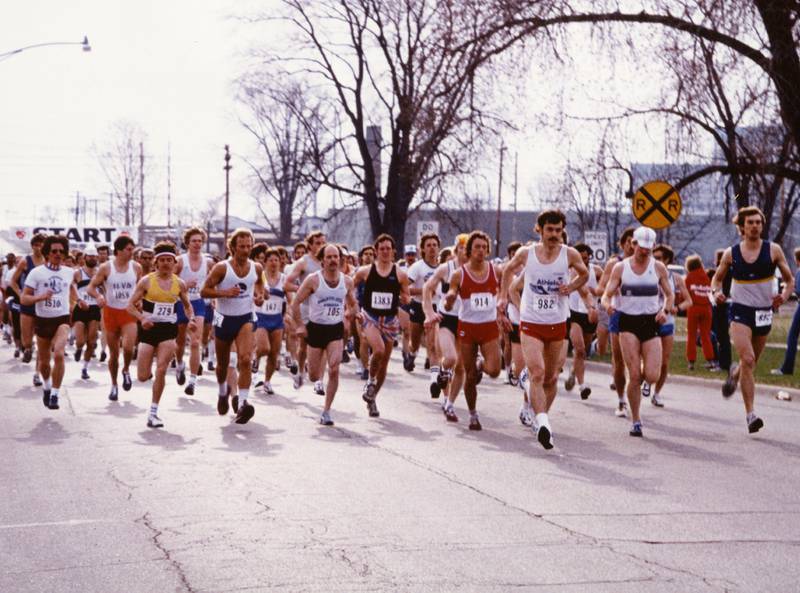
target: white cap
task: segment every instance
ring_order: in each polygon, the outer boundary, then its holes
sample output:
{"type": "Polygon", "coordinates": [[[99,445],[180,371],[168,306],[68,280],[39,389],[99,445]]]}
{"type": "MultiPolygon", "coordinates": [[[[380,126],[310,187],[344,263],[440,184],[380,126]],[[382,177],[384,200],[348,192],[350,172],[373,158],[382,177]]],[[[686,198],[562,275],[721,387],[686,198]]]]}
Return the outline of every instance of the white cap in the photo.
{"type": "Polygon", "coordinates": [[[417,253],[417,249],[416,245],[410,244],[406,245],[405,246],[404,254],[415,254],[417,253]]]}
{"type": "Polygon", "coordinates": [[[84,256],[98,256],[98,252],[96,247],[94,243],[88,243],[84,250],[84,256]]]}
{"type": "Polygon", "coordinates": [[[634,231],[633,238],[637,245],[645,249],[651,249],[655,246],[656,238],[656,233],[652,228],[641,226],[634,231]]]}

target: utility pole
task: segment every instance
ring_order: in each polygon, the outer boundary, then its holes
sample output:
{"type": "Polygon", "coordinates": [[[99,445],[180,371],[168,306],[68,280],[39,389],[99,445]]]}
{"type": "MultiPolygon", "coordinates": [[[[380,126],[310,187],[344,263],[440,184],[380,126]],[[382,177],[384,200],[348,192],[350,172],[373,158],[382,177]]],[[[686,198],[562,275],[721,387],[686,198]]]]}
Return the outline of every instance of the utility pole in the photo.
{"type": "Polygon", "coordinates": [[[76,191],[75,217],[75,224],[76,228],[79,224],[80,204],[80,195],[78,191],[76,191]]]}
{"type": "Polygon", "coordinates": [[[167,226],[171,229],[171,145],[172,144],[168,143],[167,175],[167,226]]]}
{"type": "Polygon", "coordinates": [[[499,170],[498,185],[497,206],[496,229],[496,233],[495,240],[496,242],[495,257],[499,257],[500,249],[500,239],[501,217],[501,196],[503,172],[503,159],[506,148],[504,144],[502,144],[500,150],[500,157],[499,170]]]}
{"type": "Polygon", "coordinates": [[[139,223],[138,242],[143,242],[144,226],[144,163],[143,142],[139,141],[139,147],[140,151],[139,156],[139,163],[140,167],[139,171],[140,175],[140,202],[139,223]]]}
{"type": "Polygon", "coordinates": [[[514,174],[514,203],[513,201],[514,216],[512,222],[512,240],[520,240],[517,236],[517,209],[518,187],[518,153],[519,152],[515,151],[514,174]]]}
{"type": "Polygon", "coordinates": [[[227,248],[229,227],[229,173],[232,167],[230,164],[230,158],[229,145],[225,144],[225,154],[224,158],[225,162],[224,171],[225,169],[225,206],[224,229],[224,240],[222,248],[222,253],[224,253],[227,248]]]}

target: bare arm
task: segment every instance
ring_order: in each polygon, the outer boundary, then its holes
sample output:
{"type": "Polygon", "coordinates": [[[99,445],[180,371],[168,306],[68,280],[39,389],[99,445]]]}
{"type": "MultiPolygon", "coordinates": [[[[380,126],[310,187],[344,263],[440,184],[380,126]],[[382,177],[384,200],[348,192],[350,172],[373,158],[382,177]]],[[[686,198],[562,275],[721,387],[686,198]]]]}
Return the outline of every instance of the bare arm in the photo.
{"type": "Polygon", "coordinates": [[[601,306],[608,311],[609,314],[613,313],[613,308],[611,304],[611,299],[618,289],[620,285],[623,266],[622,262],[618,262],[614,264],[605,287],[601,301],[601,306]]]}
{"type": "MultiPolygon", "coordinates": [[[[292,317],[296,320],[300,320],[301,316],[300,305],[307,300],[314,291],[316,291],[319,285],[319,275],[312,274],[305,279],[297,291],[291,305],[292,317]]],[[[296,333],[299,335],[305,335],[306,331],[306,326],[302,323],[297,323],[296,333]]]]}
{"type": "Polygon", "coordinates": [[[527,263],[528,255],[530,249],[535,249],[534,245],[520,247],[512,259],[507,262],[504,267],[504,271],[497,302],[498,311],[505,311],[508,299],[508,290],[511,283],[515,276],[523,267],[527,263]]]}
{"type": "Polygon", "coordinates": [[[143,328],[148,329],[152,327],[152,323],[143,312],[139,311],[138,306],[147,291],[148,283],[148,279],[141,279],[137,284],[133,294],[132,294],[126,307],[128,313],[133,316],[141,322],[143,328]]]}
{"type": "Polygon", "coordinates": [[[264,282],[264,270],[260,263],[255,263],[256,271],[256,281],[254,287],[254,301],[257,306],[259,306],[263,303],[268,291],[264,282]]]}
{"type": "Polygon", "coordinates": [[[354,284],[352,278],[346,275],[345,279],[346,289],[347,287],[346,299],[347,311],[345,316],[348,321],[352,319],[358,312],[358,304],[355,297],[354,284]]]}
{"type": "Polygon", "coordinates": [[[431,277],[425,283],[423,287],[422,296],[423,309],[425,316],[425,321],[426,325],[430,325],[440,321],[441,316],[434,312],[432,302],[434,294],[439,283],[443,281],[449,267],[447,263],[439,265],[431,277]]]}
{"type": "Polygon", "coordinates": [[[655,262],[655,270],[659,280],[659,284],[665,297],[665,302],[663,307],[656,316],[656,321],[659,323],[664,323],[668,312],[673,310],[675,296],[670,281],[669,283],[668,273],[665,265],[660,262],[655,262]]]}
{"type": "Polygon", "coordinates": [[[108,262],[102,264],[91,280],[87,288],[87,293],[96,300],[99,306],[101,307],[105,306],[105,299],[103,294],[98,289],[106,280],[110,263],[108,262]]]}
{"type": "MultiPolygon", "coordinates": [[[[681,304],[677,306],[673,306],[672,313],[676,313],[678,310],[687,311],[692,304],[691,296],[687,288],[683,277],[676,274],[674,277],[677,292],[681,297],[681,304]]],[[[677,300],[677,294],[676,296],[676,302],[677,300]]]]}
{"type": "Polygon", "coordinates": [[[784,281],[784,288],[783,293],[775,296],[773,300],[773,307],[778,307],[789,300],[794,289],[794,279],[785,257],[784,253],[781,247],[775,243],[771,243],[772,258],[780,272],[784,281]]]}
{"type": "Polygon", "coordinates": [[[579,252],[572,247],[568,247],[567,255],[568,257],[568,264],[576,273],[575,277],[567,284],[559,287],[559,293],[562,295],[567,295],[582,286],[588,282],[589,272],[579,252]]]}
{"type": "Polygon", "coordinates": [[[11,288],[19,295],[22,295],[24,292],[24,288],[19,283],[22,273],[27,270],[27,258],[22,258],[17,265],[11,279],[10,284],[11,288]]]}
{"type": "Polygon", "coordinates": [[[306,263],[306,259],[302,259],[294,264],[292,271],[287,277],[284,284],[284,292],[291,293],[298,291],[298,281],[302,273],[305,271],[306,263]]]}
{"type": "Polygon", "coordinates": [[[409,282],[408,277],[405,271],[397,267],[398,280],[400,284],[400,288],[399,299],[402,304],[408,304],[410,301],[409,286],[409,282]]]}
{"type": "Polygon", "coordinates": [[[461,268],[457,268],[453,273],[449,281],[449,289],[447,293],[444,297],[444,309],[450,311],[454,305],[460,285],[462,276],[462,272],[461,268]]]}
{"type": "Polygon", "coordinates": [[[238,296],[240,290],[236,285],[226,290],[219,290],[216,288],[224,278],[227,270],[226,262],[218,262],[212,269],[205,281],[200,293],[202,298],[222,298],[238,296]]]}
{"type": "Polygon", "coordinates": [[[717,304],[721,304],[725,302],[726,297],[722,292],[722,288],[724,280],[732,264],[732,248],[727,248],[723,254],[719,264],[711,281],[712,294],[717,304]]]}
{"type": "Polygon", "coordinates": [[[611,275],[616,264],[621,261],[617,256],[610,258],[602,272],[597,288],[598,295],[602,295],[605,291],[605,289],[611,277],[611,275]]]}
{"type": "Polygon", "coordinates": [[[521,295],[524,285],[525,280],[524,278],[524,274],[521,274],[513,280],[509,288],[508,297],[508,301],[513,304],[521,311],[521,295]]]}

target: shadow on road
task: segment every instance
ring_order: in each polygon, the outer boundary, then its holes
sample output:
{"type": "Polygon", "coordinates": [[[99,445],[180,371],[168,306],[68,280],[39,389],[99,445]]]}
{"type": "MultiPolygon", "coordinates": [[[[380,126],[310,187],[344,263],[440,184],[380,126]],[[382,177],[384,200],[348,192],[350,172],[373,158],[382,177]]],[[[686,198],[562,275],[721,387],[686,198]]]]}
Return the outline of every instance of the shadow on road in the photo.
{"type": "Polygon", "coordinates": [[[71,435],[58,421],[51,418],[42,418],[39,422],[29,433],[27,437],[16,437],[17,442],[29,443],[37,445],[59,445],[68,439],[71,435]]]}
{"type": "Polygon", "coordinates": [[[141,445],[150,446],[155,445],[169,451],[177,451],[186,449],[187,447],[200,441],[201,437],[196,437],[187,441],[182,435],[169,432],[163,429],[148,429],[138,433],[142,440],[135,443],[141,445]]]}
{"type": "Polygon", "coordinates": [[[187,412],[200,415],[217,415],[216,407],[209,404],[199,399],[188,396],[184,397],[182,396],[177,399],[178,406],[182,412],[187,412]]]}
{"type": "Polygon", "coordinates": [[[284,447],[280,444],[272,444],[268,442],[268,437],[283,433],[285,430],[271,430],[257,422],[252,421],[245,425],[241,425],[233,423],[220,427],[222,441],[226,448],[218,448],[223,450],[248,453],[262,457],[267,457],[275,455],[284,447]]]}
{"type": "Polygon", "coordinates": [[[136,405],[130,401],[114,402],[108,401],[104,411],[94,411],[89,413],[100,416],[106,416],[110,415],[116,417],[126,419],[133,418],[138,416],[143,417],[147,410],[136,405]]]}

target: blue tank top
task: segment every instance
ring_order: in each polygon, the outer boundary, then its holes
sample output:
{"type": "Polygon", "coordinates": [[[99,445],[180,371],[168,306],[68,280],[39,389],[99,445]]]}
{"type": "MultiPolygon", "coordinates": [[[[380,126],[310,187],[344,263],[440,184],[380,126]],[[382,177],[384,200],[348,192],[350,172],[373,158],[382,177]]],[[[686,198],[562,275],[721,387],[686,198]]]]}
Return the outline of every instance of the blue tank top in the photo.
{"type": "Polygon", "coordinates": [[[764,240],[757,258],[754,262],[750,263],[743,258],[740,244],[734,245],[732,249],[732,259],[731,274],[732,278],[731,293],[732,302],[752,307],[770,307],[772,303],[774,276],[776,267],[771,257],[770,241],[764,240]]]}

